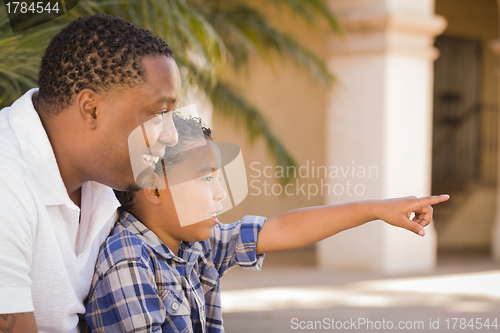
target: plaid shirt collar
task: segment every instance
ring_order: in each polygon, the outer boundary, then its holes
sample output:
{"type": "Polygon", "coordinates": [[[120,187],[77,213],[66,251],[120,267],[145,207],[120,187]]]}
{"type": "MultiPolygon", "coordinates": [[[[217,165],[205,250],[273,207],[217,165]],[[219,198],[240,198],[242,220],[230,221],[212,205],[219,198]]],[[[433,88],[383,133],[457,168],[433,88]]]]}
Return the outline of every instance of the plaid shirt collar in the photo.
{"type": "Polygon", "coordinates": [[[143,224],[134,216],[128,212],[123,212],[118,222],[122,225],[124,229],[136,235],[147,244],[161,257],[167,260],[172,260],[182,264],[195,262],[202,254],[202,245],[198,242],[191,243],[182,241],[180,245],[180,252],[181,256],[178,256],[171,251],[158,237],[158,236],[143,224]]]}

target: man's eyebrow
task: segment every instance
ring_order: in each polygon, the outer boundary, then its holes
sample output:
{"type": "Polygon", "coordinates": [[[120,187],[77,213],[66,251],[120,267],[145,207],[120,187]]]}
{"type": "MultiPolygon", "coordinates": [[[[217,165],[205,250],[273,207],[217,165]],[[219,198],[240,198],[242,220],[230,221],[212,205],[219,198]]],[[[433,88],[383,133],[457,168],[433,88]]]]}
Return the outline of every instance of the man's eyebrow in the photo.
{"type": "Polygon", "coordinates": [[[177,102],[177,98],[169,97],[162,97],[158,100],[157,100],[155,104],[170,103],[175,103],[177,102]]]}

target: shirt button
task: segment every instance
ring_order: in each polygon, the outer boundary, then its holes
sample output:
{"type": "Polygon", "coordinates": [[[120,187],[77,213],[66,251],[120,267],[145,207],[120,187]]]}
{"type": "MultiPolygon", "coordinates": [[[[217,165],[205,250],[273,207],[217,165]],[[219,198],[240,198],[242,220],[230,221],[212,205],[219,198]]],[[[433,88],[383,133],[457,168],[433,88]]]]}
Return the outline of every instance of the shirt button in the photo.
{"type": "Polygon", "coordinates": [[[175,311],[177,311],[179,307],[179,304],[177,303],[173,303],[172,305],[172,309],[175,311]]]}

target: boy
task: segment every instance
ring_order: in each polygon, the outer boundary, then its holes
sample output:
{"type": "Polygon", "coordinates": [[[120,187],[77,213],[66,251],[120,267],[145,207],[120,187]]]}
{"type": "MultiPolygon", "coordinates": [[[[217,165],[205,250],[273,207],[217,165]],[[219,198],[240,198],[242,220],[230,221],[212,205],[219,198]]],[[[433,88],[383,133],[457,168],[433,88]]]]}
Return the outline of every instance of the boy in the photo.
{"type": "Polygon", "coordinates": [[[235,264],[247,269],[260,270],[264,253],[303,247],[342,231],[376,219],[382,219],[391,224],[405,228],[423,236],[425,226],[430,223],[432,216],[431,205],[447,200],[448,196],[421,198],[407,198],[364,202],[333,206],[316,207],[294,210],[267,220],[263,217],[245,216],[242,221],[230,224],[220,224],[214,215],[222,209],[221,201],[225,198],[225,192],[218,179],[222,174],[217,159],[218,152],[211,138],[209,129],[203,128],[204,137],[196,134],[200,132],[200,121],[193,119],[176,119],[175,124],[180,137],[176,147],[166,149],[166,157],[144,189],[138,192],[115,192],[122,205],[122,214],[112,234],[104,244],[99,256],[87,308],[86,320],[94,331],[154,332],[223,332],[219,278],[235,264]],[[185,175],[197,167],[212,169],[191,179],[185,175]],[[210,159],[200,159],[201,153],[192,151],[205,148],[209,151],[210,159]],[[168,175],[168,186],[161,190],[161,178],[168,175]],[[408,220],[412,212],[416,213],[413,220],[408,220]],[[207,165],[198,165],[204,161],[209,161],[207,165]]]}

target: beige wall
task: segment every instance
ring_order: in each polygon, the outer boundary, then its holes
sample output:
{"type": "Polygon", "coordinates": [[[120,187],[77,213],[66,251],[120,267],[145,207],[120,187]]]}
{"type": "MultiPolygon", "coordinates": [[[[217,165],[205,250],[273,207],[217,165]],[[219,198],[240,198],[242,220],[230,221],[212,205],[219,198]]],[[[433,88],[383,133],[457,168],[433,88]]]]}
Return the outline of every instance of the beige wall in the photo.
{"type": "MultiPolygon", "coordinates": [[[[296,68],[288,62],[283,63],[280,59],[273,58],[273,64],[269,65],[259,61],[253,61],[248,72],[227,75],[227,79],[252,103],[257,106],[267,120],[272,129],[300,165],[304,164],[308,161],[317,165],[325,165],[325,88],[304,71],[296,68]]],[[[308,197],[301,195],[258,195],[255,188],[249,187],[249,194],[245,200],[235,208],[221,215],[220,220],[225,223],[237,220],[245,215],[252,214],[270,217],[295,208],[323,204],[323,198],[319,195],[308,197]]],[[[270,184],[278,184],[280,179],[263,177],[255,178],[251,176],[257,176],[257,171],[250,169],[251,162],[260,162],[253,167],[261,171],[266,166],[272,166],[274,171],[274,161],[269,156],[262,140],[258,140],[254,146],[249,145],[244,129],[236,128],[232,120],[220,119],[214,109],[213,128],[216,141],[230,141],[238,144],[242,149],[249,181],[256,180],[253,185],[264,191],[263,182],[266,181],[270,184]]],[[[293,34],[301,42],[318,52],[322,54],[325,36],[320,29],[313,31],[298,23],[294,18],[288,17],[274,20],[278,26],[293,34]]],[[[318,183],[318,178],[302,180],[301,184],[318,183]]],[[[287,189],[295,194],[296,180],[292,180],[294,184],[287,189]]],[[[279,185],[275,185],[274,194],[280,190],[279,185]]]]}

